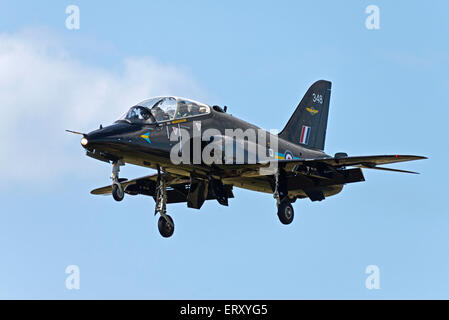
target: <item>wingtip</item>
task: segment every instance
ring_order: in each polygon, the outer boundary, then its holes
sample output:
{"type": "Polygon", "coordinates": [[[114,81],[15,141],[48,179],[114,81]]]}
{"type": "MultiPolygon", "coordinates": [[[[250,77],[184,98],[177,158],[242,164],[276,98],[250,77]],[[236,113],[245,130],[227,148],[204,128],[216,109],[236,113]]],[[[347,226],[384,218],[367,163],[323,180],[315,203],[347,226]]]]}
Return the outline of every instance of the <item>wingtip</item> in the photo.
{"type": "Polygon", "coordinates": [[[393,156],[396,158],[402,158],[407,159],[407,158],[411,160],[416,160],[429,159],[425,156],[411,155],[405,155],[397,154],[393,156]]]}
{"type": "Polygon", "coordinates": [[[413,157],[417,160],[424,160],[429,158],[425,156],[424,156],[410,156],[413,157]]]}

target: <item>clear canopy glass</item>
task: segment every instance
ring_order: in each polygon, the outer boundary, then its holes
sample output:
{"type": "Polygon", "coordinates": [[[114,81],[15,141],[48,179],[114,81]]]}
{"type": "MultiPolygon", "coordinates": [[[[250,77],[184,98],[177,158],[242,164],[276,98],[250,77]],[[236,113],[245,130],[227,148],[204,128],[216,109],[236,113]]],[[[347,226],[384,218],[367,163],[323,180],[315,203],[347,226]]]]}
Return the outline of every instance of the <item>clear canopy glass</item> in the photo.
{"type": "Polygon", "coordinates": [[[210,107],[204,104],[192,100],[174,97],[158,97],[142,101],[139,103],[122,116],[119,120],[126,121],[132,123],[147,123],[162,122],[176,119],[180,119],[204,115],[210,113],[210,107]]]}

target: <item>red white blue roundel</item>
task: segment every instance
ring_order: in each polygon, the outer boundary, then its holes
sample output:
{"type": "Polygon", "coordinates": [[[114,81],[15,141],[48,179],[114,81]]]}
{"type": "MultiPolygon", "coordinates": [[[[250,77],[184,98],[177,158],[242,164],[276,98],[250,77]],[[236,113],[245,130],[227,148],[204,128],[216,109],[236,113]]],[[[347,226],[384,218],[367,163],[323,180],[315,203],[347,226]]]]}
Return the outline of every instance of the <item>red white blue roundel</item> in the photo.
{"type": "Polygon", "coordinates": [[[284,155],[284,159],[287,160],[292,160],[293,158],[293,154],[289,151],[285,151],[284,155]]]}

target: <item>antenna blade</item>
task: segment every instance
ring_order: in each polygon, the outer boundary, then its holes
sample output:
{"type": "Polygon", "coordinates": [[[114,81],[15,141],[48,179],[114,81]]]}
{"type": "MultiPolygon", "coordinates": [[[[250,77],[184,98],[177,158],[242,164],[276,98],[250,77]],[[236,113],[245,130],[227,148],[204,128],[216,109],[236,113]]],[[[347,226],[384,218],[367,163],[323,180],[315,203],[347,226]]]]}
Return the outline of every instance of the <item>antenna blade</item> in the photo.
{"type": "Polygon", "coordinates": [[[65,131],[70,133],[77,134],[85,136],[87,134],[79,132],[75,131],[69,130],[66,129],[65,131]]]}

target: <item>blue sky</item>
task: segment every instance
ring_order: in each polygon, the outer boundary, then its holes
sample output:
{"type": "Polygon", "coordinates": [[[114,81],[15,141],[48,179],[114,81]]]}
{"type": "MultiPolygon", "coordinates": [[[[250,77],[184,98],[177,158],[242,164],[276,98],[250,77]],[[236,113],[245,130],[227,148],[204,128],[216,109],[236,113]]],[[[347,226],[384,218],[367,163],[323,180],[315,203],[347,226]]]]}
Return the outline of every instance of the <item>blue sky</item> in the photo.
{"type": "MultiPolygon", "coordinates": [[[[0,231],[0,298],[43,298],[72,299],[88,298],[255,299],[366,299],[449,298],[449,240],[447,147],[449,50],[447,13],[449,9],[447,1],[418,2],[402,1],[321,1],[298,2],[140,1],[116,3],[105,1],[1,1],[0,6],[0,98],[4,120],[0,133],[3,138],[0,231]],[[232,114],[267,129],[282,128],[309,86],[320,78],[333,82],[325,152],[332,154],[343,151],[351,155],[392,154],[414,154],[428,156],[429,160],[402,164],[394,167],[420,171],[420,176],[364,170],[366,182],[346,186],[340,194],[317,204],[304,199],[295,203],[295,221],[289,227],[279,224],[273,196],[236,189],[228,208],[209,201],[199,212],[178,204],[167,207],[176,224],[176,232],[170,240],[159,237],[152,198],[127,196],[120,204],[107,197],[91,197],[89,190],[109,183],[110,166],[86,157],[76,136],[65,134],[64,129],[87,131],[112,122],[136,102],[155,95],[174,94],[213,104],[227,105],[232,114]],[[65,8],[72,3],[80,7],[80,30],[65,29],[65,8]],[[380,30],[365,29],[365,8],[372,3],[380,8],[380,30]],[[80,290],[67,290],[65,269],[69,264],[80,267],[80,290]],[[365,267],[376,264],[380,270],[380,290],[367,290],[365,267]]],[[[131,178],[149,174],[147,169],[126,165],[121,176],[131,178]]]]}

